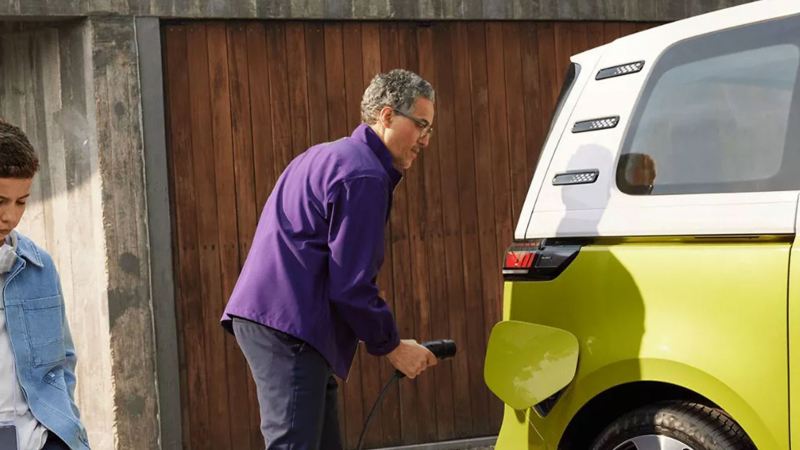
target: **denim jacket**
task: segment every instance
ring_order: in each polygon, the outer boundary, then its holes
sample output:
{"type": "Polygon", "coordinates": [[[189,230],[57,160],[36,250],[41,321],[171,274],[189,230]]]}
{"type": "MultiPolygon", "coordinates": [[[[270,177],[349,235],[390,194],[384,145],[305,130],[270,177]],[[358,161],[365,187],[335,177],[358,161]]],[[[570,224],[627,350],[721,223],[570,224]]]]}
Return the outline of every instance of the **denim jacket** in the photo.
{"type": "Polygon", "coordinates": [[[2,297],[5,306],[7,329],[16,363],[18,380],[26,396],[29,408],[38,421],[67,444],[71,450],[88,450],[89,446],[86,432],[79,418],[79,412],[74,400],[76,354],[66,318],[59,277],[51,257],[26,237],[18,233],[17,253],[16,261],[6,275],[2,297]]]}

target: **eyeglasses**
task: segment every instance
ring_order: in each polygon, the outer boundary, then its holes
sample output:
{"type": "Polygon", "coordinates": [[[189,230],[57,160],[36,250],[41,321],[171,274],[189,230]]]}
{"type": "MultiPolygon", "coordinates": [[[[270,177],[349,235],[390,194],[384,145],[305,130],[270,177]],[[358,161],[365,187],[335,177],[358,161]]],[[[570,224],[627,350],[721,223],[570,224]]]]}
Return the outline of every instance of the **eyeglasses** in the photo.
{"type": "Polygon", "coordinates": [[[397,109],[392,109],[395,113],[412,121],[420,131],[420,140],[430,136],[433,134],[433,127],[427,120],[418,118],[411,115],[403,112],[397,109]]]}

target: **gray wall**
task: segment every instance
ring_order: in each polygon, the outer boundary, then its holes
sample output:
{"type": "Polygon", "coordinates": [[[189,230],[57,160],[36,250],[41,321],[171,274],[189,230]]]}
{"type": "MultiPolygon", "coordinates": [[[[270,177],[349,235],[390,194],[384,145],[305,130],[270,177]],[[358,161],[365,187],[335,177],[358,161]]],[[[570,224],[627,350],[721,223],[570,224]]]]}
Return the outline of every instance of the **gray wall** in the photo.
{"type": "Polygon", "coordinates": [[[105,15],[111,14],[122,15],[200,18],[274,18],[323,19],[374,19],[378,20],[407,19],[433,20],[438,19],[502,19],[670,21],[748,2],[750,0],[0,0],[0,16],[105,15]]]}
{"type": "Polygon", "coordinates": [[[31,201],[19,229],[52,253],[62,278],[65,300],[79,360],[77,398],[94,449],[158,449],[158,408],[148,242],[146,220],[138,62],[133,18],[93,18],[68,22],[7,24],[0,26],[0,115],[24,129],[41,156],[42,168],[35,180],[31,201]]]}

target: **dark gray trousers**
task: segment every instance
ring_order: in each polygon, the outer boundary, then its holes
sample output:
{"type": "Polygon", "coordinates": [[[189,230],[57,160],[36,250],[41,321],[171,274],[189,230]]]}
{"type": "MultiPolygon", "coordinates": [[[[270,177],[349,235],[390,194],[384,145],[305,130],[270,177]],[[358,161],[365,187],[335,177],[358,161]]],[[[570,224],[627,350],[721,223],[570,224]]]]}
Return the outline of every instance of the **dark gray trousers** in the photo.
{"type": "Polygon", "coordinates": [[[277,330],[238,318],[233,318],[233,328],[236,339],[245,356],[255,382],[260,409],[261,427],[267,450],[338,450],[342,448],[338,419],[337,402],[338,385],[326,360],[313,348],[303,341],[277,330]]]}

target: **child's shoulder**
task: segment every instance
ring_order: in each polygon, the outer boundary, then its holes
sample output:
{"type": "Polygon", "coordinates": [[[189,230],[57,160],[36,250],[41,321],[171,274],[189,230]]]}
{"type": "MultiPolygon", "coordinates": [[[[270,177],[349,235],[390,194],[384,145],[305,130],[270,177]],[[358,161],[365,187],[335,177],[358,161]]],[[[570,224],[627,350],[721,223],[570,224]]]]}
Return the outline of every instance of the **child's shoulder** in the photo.
{"type": "Polygon", "coordinates": [[[34,264],[48,270],[55,270],[55,266],[51,257],[48,252],[38,245],[30,238],[19,232],[15,231],[17,238],[17,253],[21,256],[27,259],[34,264]]]}

